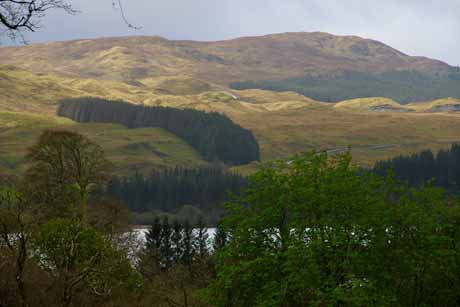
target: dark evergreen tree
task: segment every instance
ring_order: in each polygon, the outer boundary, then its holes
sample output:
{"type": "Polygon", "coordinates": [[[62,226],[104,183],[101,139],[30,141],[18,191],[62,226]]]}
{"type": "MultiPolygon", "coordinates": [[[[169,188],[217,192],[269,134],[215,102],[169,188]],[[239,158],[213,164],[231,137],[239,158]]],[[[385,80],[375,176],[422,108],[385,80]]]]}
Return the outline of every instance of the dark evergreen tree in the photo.
{"type": "Polygon", "coordinates": [[[167,212],[171,212],[175,211],[184,205],[191,205],[206,211],[217,208],[219,204],[227,200],[228,192],[237,195],[247,186],[247,179],[235,173],[230,173],[221,168],[215,168],[203,167],[194,169],[179,168],[167,169],[156,171],[148,176],[137,174],[127,177],[114,177],[108,186],[107,191],[108,194],[123,201],[133,212],[142,212],[158,210],[167,212]]]}
{"type": "Polygon", "coordinates": [[[202,216],[200,216],[197,223],[195,231],[196,231],[195,242],[196,249],[197,253],[197,257],[201,260],[204,260],[209,254],[208,243],[209,245],[209,239],[208,230],[206,225],[202,216]]]}
{"type": "Polygon", "coordinates": [[[193,229],[188,221],[185,221],[183,227],[182,253],[181,262],[188,267],[189,271],[191,271],[191,267],[195,256],[195,248],[193,244],[194,240],[194,238],[193,229]]]}
{"type": "Polygon", "coordinates": [[[378,161],[372,170],[376,174],[385,176],[391,171],[395,178],[408,184],[414,187],[420,187],[429,183],[444,188],[450,193],[456,194],[460,193],[460,146],[454,143],[449,150],[441,150],[435,155],[431,150],[426,150],[420,153],[407,156],[400,156],[384,161],[378,161]]]}
{"type": "Polygon", "coordinates": [[[164,107],[148,107],[117,101],[111,101],[95,98],[80,98],[76,99],[69,99],[61,101],[57,114],[81,122],[120,123],[130,128],[151,127],[157,127],[165,129],[181,138],[200,153],[206,161],[221,161],[227,164],[238,165],[255,161],[260,159],[259,146],[252,132],[236,124],[223,114],[213,112],[209,113],[192,109],[179,109],[164,107]]]}
{"type": "Polygon", "coordinates": [[[169,269],[171,265],[173,260],[173,256],[172,235],[172,231],[168,216],[164,216],[161,227],[162,227],[160,238],[160,246],[161,264],[164,269],[169,269]]]}
{"type": "Polygon", "coordinates": [[[156,217],[153,222],[150,228],[146,234],[146,251],[148,255],[152,259],[155,266],[155,269],[159,269],[161,266],[161,259],[160,252],[161,242],[161,238],[162,226],[158,217],[156,217]]]}
{"type": "Polygon", "coordinates": [[[179,263],[182,255],[182,251],[183,247],[182,248],[183,234],[183,227],[180,222],[177,220],[173,221],[172,230],[171,240],[173,252],[172,251],[173,257],[173,263],[179,263]]]}

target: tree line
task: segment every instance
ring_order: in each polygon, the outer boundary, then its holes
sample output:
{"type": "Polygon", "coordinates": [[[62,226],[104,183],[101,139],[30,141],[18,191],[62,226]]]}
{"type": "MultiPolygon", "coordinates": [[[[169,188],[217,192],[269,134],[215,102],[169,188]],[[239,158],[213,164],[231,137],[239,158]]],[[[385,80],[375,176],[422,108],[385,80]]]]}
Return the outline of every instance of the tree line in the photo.
{"type": "Polygon", "coordinates": [[[227,232],[223,231],[222,228],[218,227],[215,234],[210,238],[209,229],[201,217],[194,226],[187,220],[180,221],[176,219],[171,222],[166,215],[161,220],[157,216],[146,233],[145,250],[145,256],[152,261],[153,267],[160,271],[168,270],[178,264],[186,266],[188,270],[191,270],[193,264],[198,262],[205,263],[213,253],[223,248],[228,242],[230,238],[227,232]]]}
{"type": "Polygon", "coordinates": [[[195,225],[190,224],[188,220],[177,220],[170,221],[166,215],[161,220],[157,216],[146,233],[145,245],[141,253],[138,267],[145,278],[164,282],[154,283],[157,291],[171,292],[171,289],[178,289],[183,295],[180,301],[175,300],[169,296],[164,298],[165,306],[209,306],[202,296],[197,298],[192,291],[206,288],[215,276],[214,266],[216,253],[225,247],[230,239],[229,234],[220,227],[216,229],[214,235],[210,238],[210,231],[201,217],[195,225]]]}
{"type": "Polygon", "coordinates": [[[347,71],[335,76],[318,76],[306,75],[302,77],[291,78],[283,80],[270,80],[235,82],[231,84],[231,88],[239,90],[255,88],[276,91],[293,91],[314,99],[327,102],[337,102],[354,98],[373,97],[384,97],[391,98],[401,103],[407,103],[417,101],[424,101],[447,97],[456,97],[460,96],[460,89],[459,85],[460,75],[460,69],[455,68],[448,74],[444,76],[434,76],[414,71],[397,71],[374,74],[363,72],[347,71]]]}
{"type": "Polygon", "coordinates": [[[136,105],[119,101],[111,101],[95,98],[64,99],[59,103],[58,115],[80,122],[120,123],[130,128],[149,127],[157,127],[162,128],[174,134],[189,144],[207,161],[220,161],[232,165],[246,164],[260,159],[259,145],[251,131],[243,128],[233,122],[225,115],[213,112],[209,113],[191,109],[178,109],[166,107],[151,107],[140,105],[136,105]]]}
{"type": "Polygon", "coordinates": [[[247,183],[247,179],[238,174],[225,171],[223,168],[215,167],[184,168],[179,167],[174,168],[164,169],[154,171],[148,176],[138,173],[130,176],[120,177],[113,177],[107,185],[107,193],[113,197],[119,199],[125,203],[129,209],[135,212],[146,212],[151,211],[172,212],[176,211],[185,205],[191,205],[205,212],[211,209],[222,208],[221,204],[227,200],[230,194],[239,194],[242,189],[246,187],[247,183]]]}
{"type": "Polygon", "coordinates": [[[388,160],[376,162],[372,170],[377,175],[385,176],[391,173],[395,179],[402,181],[414,187],[419,187],[431,183],[436,186],[444,188],[448,192],[456,194],[460,194],[460,145],[454,143],[450,149],[441,150],[434,154],[431,150],[426,150],[415,154],[403,156],[399,156],[388,160]]]}
{"type": "Polygon", "coordinates": [[[19,178],[6,178],[0,182],[0,306],[7,306],[236,306],[456,306],[460,300],[460,207],[458,199],[439,188],[428,186],[413,188],[391,176],[381,176],[355,168],[349,153],[331,156],[313,151],[290,158],[288,162],[280,160],[265,163],[248,178],[248,187],[225,203],[226,212],[212,241],[202,217],[197,223],[163,217],[154,219],[143,242],[129,227],[129,210],[119,201],[104,193],[111,167],[99,146],[83,136],[69,131],[45,131],[29,152],[27,173],[19,178]]]}

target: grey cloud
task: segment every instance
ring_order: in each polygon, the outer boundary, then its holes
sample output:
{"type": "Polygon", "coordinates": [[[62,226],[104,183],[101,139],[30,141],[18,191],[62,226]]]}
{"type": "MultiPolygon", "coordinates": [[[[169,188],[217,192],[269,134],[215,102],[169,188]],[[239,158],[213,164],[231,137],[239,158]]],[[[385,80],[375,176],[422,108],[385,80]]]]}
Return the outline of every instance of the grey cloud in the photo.
{"type": "Polygon", "coordinates": [[[443,60],[454,65],[460,65],[460,0],[387,0],[383,1],[371,0],[166,0],[124,0],[124,5],[128,18],[132,23],[142,26],[142,30],[135,31],[126,27],[121,20],[118,12],[112,9],[110,0],[73,0],[74,5],[83,12],[76,16],[65,16],[59,12],[50,13],[44,21],[44,27],[38,32],[28,36],[29,40],[36,42],[107,36],[138,35],[158,35],[173,39],[218,40],[242,36],[294,31],[321,31],[344,35],[356,35],[381,41],[411,55],[421,55],[443,60]]]}

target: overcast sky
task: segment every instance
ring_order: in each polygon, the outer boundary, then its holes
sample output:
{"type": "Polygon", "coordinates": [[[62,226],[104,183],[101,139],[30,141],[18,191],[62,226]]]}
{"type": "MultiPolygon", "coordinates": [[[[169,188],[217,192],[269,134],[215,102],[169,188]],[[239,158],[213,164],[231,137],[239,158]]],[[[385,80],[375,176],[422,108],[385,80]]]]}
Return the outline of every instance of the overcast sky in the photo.
{"type": "Polygon", "coordinates": [[[141,31],[127,28],[120,18],[119,11],[114,10],[111,5],[111,0],[71,0],[82,13],[69,17],[60,12],[50,13],[43,22],[43,28],[38,32],[28,36],[29,41],[38,42],[109,36],[140,35],[158,35],[171,39],[218,40],[244,36],[284,32],[313,31],[320,31],[343,35],[356,35],[381,41],[411,55],[421,55],[442,60],[454,65],[460,65],[460,0],[265,0],[123,0],[125,12],[131,23],[142,27],[141,31]]]}

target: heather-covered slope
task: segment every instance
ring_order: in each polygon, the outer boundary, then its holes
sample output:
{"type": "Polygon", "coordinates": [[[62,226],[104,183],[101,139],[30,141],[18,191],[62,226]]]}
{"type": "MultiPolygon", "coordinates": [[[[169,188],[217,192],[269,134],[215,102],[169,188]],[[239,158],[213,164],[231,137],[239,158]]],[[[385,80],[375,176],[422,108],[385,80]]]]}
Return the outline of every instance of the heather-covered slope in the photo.
{"type": "MultiPolygon", "coordinates": [[[[339,152],[351,145],[356,162],[370,165],[373,161],[428,148],[435,150],[449,146],[453,142],[457,142],[460,129],[460,115],[455,112],[459,110],[457,98],[439,100],[419,99],[426,102],[401,105],[398,99],[393,100],[383,97],[348,100],[335,104],[322,102],[293,92],[277,92],[257,89],[233,90],[226,86],[231,82],[246,80],[270,80],[287,78],[302,79],[307,72],[332,81],[344,71],[355,70],[354,74],[374,75],[379,74],[393,75],[416,74],[441,79],[450,77],[455,83],[455,69],[439,61],[405,55],[381,43],[356,37],[343,37],[320,33],[290,33],[215,42],[170,41],[156,37],[126,37],[51,43],[0,49],[0,63],[10,63],[22,68],[0,65],[0,107],[15,114],[19,120],[0,122],[0,132],[8,131],[7,144],[16,133],[30,135],[26,142],[14,144],[19,157],[29,145],[33,133],[38,133],[42,127],[53,127],[59,100],[68,98],[89,97],[126,101],[135,104],[200,110],[223,113],[243,128],[251,130],[260,146],[261,160],[286,157],[294,153],[315,148],[339,152]],[[35,129],[30,125],[24,128],[32,131],[14,129],[32,113],[40,115],[48,123],[35,129]]],[[[125,170],[131,170],[127,165],[134,165],[133,170],[157,150],[137,140],[121,151],[110,146],[106,147],[115,157],[116,162],[125,170]],[[122,152],[130,152],[124,160],[122,152]]],[[[188,159],[192,155],[174,152],[180,147],[167,147],[146,165],[153,166],[187,164],[190,160],[204,162],[198,158],[188,159]]],[[[104,127],[111,131],[113,126],[101,124],[87,126],[74,124],[70,127],[88,127],[88,136],[97,138],[104,127]]],[[[111,135],[115,142],[126,133],[136,133],[121,126],[111,135]]],[[[11,161],[11,156],[6,151],[0,152],[0,161],[11,161]]],[[[443,97],[455,96],[441,90],[443,97]]],[[[14,168],[20,164],[7,162],[14,168]]],[[[246,172],[250,167],[238,167],[246,172]]]]}
{"type": "Polygon", "coordinates": [[[269,35],[260,37],[248,37],[215,42],[173,41],[158,37],[127,37],[69,41],[16,47],[0,48],[0,64],[11,64],[35,72],[55,73],[68,76],[102,79],[119,80],[134,83],[139,80],[167,76],[185,75],[223,85],[233,82],[249,80],[282,79],[303,76],[307,74],[330,76],[346,71],[377,73],[400,70],[408,70],[434,74],[446,74],[453,68],[442,62],[421,57],[410,57],[382,43],[353,36],[336,36],[325,33],[315,32],[313,33],[289,33],[269,35]]]}

